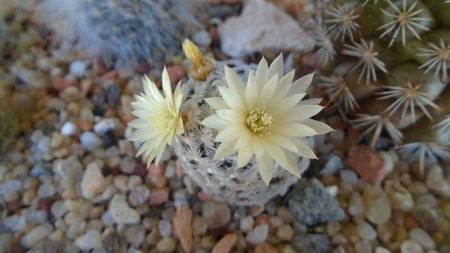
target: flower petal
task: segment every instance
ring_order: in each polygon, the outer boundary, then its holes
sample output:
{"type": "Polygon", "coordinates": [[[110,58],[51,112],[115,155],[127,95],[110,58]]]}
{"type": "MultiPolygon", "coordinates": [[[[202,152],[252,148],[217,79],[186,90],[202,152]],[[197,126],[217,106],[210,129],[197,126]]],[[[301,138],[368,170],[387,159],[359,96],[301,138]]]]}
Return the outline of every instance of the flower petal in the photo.
{"type": "Polygon", "coordinates": [[[238,163],[237,165],[239,168],[244,166],[248,164],[253,156],[253,150],[251,146],[245,146],[238,149],[238,163]]]}
{"type": "Polygon", "coordinates": [[[273,172],[273,163],[271,158],[267,155],[263,155],[260,159],[257,160],[260,175],[264,182],[265,182],[268,186],[272,178],[273,172]]]}
{"type": "Polygon", "coordinates": [[[214,109],[219,110],[223,109],[227,109],[228,107],[223,98],[219,97],[209,97],[211,98],[206,98],[205,100],[208,104],[209,105],[214,109]]]}
{"type": "Polygon", "coordinates": [[[230,88],[228,88],[221,86],[222,87],[218,87],[219,91],[219,92],[227,105],[233,109],[239,111],[244,110],[245,106],[245,105],[239,96],[240,95],[235,94],[230,88]]]}
{"type": "Polygon", "coordinates": [[[291,93],[303,93],[307,90],[313,79],[314,75],[314,73],[313,73],[306,75],[296,81],[292,84],[291,93]]]}
{"type": "Polygon", "coordinates": [[[250,72],[248,77],[247,84],[245,92],[245,95],[246,105],[248,108],[253,107],[255,106],[258,98],[259,89],[254,76],[253,73],[250,72]]]}
{"type": "Polygon", "coordinates": [[[297,154],[304,157],[311,159],[318,159],[314,152],[313,151],[303,140],[298,139],[294,141],[296,145],[298,150],[297,154]]]}
{"type": "Polygon", "coordinates": [[[234,141],[229,141],[227,142],[222,142],[217,149],[214,158],[216,160],[220,160],[218,159],[224,158],[234,153],[235,153],[235,147],[234,149],[235,143],[234,141]]]}
{"type": "Polygon", "coordinates": [[[223,129],[229,126],[230,122],[215,114],[204,119],[201,123],[203,125],[210,128],[221,129],[223,129]]]}
{"type": "Polygon", "coordinates": [[[333,131],[335,130],[326,124],[312,119],[306,119],[301,122],[301,123],[313,129],[318,133],[316,134],[322,135],[333,131]]]}
{"type": "Polygon", "coordinates": [[[284,72],[284,67],[283,56],[281,52],[278,57],[272,62],[268,70],[268,78],[270,78],[276,75],[279,77],[282,77],[284,72]]]}
{"type": "Polygon", "coordinates": [[[287,123],[285,124],[280,124],[275,126],[272,130],[273,133],[277,133],[284,136],[304,137],[317,135],[317,132],[312,128],[308,126],[298,123],[287,123]]]}

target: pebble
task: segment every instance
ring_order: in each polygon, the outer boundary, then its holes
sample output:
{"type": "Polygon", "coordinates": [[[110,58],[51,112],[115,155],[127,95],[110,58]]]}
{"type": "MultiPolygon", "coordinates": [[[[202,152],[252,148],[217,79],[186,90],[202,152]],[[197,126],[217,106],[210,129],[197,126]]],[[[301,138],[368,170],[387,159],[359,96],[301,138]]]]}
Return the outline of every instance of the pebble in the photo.
{"type": "Polygon", "coordinates": [[[175,240],[171,237],[167,236],[164,236],[157,244],[157,249],[164,252],[172,252],[175,250],[176,246],[175,240]]]}
{"type": "Polygon", "coordinates": [[[83,132],[80,137],[80,142],[81,144],[86,150],[91,151],[101,146],[102,144],[102,139],[95,134],[95,133],[87,131],[88,132],[83,132]]]}
{"type": "Polygon", "coordinates": [[[83,61],[75,61],[71,63],[69,68],[70,74],[71,74],[76,77],[83,77],[85,74],[88,63],[83,61]]]}
{"type": "Polygon", "coordinates": [[[101,120],[94,125],[94,132],[98,134],[104,134],[108,131],[116,129],[118,125],[118,123],[117,119],[111,118],[105,118],[101,120]]]}
{"type": "Polygon", "coordinates": [[[130,227],[126,232],[125,235],[127,242],[131,244],[134,247],[139,247],[143,241],[145,236],[145,230],[144,226],[140,225],[130,227]]]}
{"type": "Polygon", "coordinates": [[[352,192],[350,196],[348,211],[352,216],[360,216],[364,214],[364,202],[363,198],[359,192],[352,192]]]}
{"type": "Polygon", "coordinates": [[[424,251],[422,247],[417,241],[410,239],[403,242],[402,243],[400,247],[401,253],[424,253],[424,251]]]}
{"type": "Polygon", "coordinates": [[[340,157],[335,155],[331,155],[323,168],[320,173],[325,176],[334,174],[343,168],[343,164],[341,159],[340,157]]]}
{"type": "Polygon", "coordinates": [[[392,253],[390,251],[382,247],[378,247],[376,248],[374,253],[392,253]]]}
{"type": "Polygon", "coordinates": [[[366,240],[371,241],[375,240],[377,236],[377,232],[375,230],[369,223],[365,222],[362,222],[358,224],[357,229],[360,236],[362,238],[366,240]]]}
{"type": "Polygon", "coordinates": [[[436,248],[435,242],[433,240],[428,234],[427,232],[420,228],[415,228],[411,230],[410,229],[409,234],[410,238],[413,239],[420,244],[423,248],[427,250],[431,250],[436,248]]]}
{"type": "Polygon", "coordinates": [[[13,241],[14,240],[12,235],[8,233],[4,233],[0,234],[0,252],[10,252],[11,250],[12,245],[13,241]]]}
{"type": "Polygon", "coordinates": [[[166,236],[171,235],[172,231],[172,226],[170,222],[171,221],[164,220],[160,220],[158,227],[160,232],[161,237],[162,236],[166,236]]]}
{"type": "Polygon", "coordinates": [[[227,225],[231,217],[230,210],[227,204],[223,203],[224,202],[212,201],[208,201],[203,204],[201,212],[202,212],[202,216],[205,221],[207,224],[209,229],[215,229],[227,225]]]}
{"type": "Polygon", "coordinates": [[[292,241],[292,244],[297,251],[297,252],[308,253],[327,253],[331,252],[331,247],[330,242],[325,234],[311,234],[307,233],[305,234],[300,234],[296,235],[292,241]]]}
{"type": "Polygon", "coordinates": [[[39,241],[47,237],[52,231],[52,227],[50,224],[46,223],[35,227],[30,230],[30,231],[26,233],[26,235],[21,238],[21,242],[24,247],[31,247],[39,241]]]}
{"type": "Polygon", "coordinates": [[[341,170],[340,173],[340,177],[343,183],[345,183],[351,185],[355,184],[358,180],[357,176],[355,172],[351,170],[341,170]]]}
{"type": "Polygon", "coordinates": [[[353,147],[349,150],[349,154],[347,160],[350,167],[352,169],[364,180],[371,183],[381,182],[390,172],[391,166],[387,166],[384,161],[382,156],[369,147],[370,146],[361,145],[353,147]]]}
{"type": "Polygon", "coordinates": [[[193,220],[192,228],[194,236],[199,236],[205,234],[207,230],[208,226],[206,222],[203,218],[199,216],[195,216],[193,220]]]}
{"type": "Polygon", "coordinates": [[[77,125],[72,122],[66,122],[61,128],[60,133],[65,136],[72,136],[76,134],[77,134],[78,130],[77,125]]]}
{"type": "Polygon", "coordinates": [[[185,252],[191,252],[192,248],[192,210],[186,205],[182,205],[184,206],[179,207],[176,212],[173,218],[173,224],[174,234],[180,241],[182,247],[185,252]]]}
{"type": "Polygon", "coordinates": [[[103,192],[106,188],[108,184],[106,180],[101,171],[101,169],[98,164],[99,163],[94,162],[90,162],[87,166],[86,170],[83,175],[81,182],[81,188],[82,194],[84,197],[89,199],[94,197],[94,196],[103,192]]]}
{"type": "Polygon", "coordinates": [[[137,206],[145,204],[148,200],[150,196],[150,191],[148,187],[144,185],[139,185],[134,188],[131,191],[128,198],[130,205],[135,206],[137,206]]]}
{"type": "Polygon", "coordinates": [[[414,201],[411,194],[408,191],[405,187],[404,187],[398,182],[387,181],[385,185],[385,190],[387,193],[390,199],[391,205],[392,203],[392,208],[396,210],[400,210],[405,212],[410,210],[412,209],[414,205],[414,201]]]}
{"type": "Polygon", "coordinates": [[[61,200],[58,200],[53,203],[51,207],[51,212],[53,216],[57,219],[62,217],[67,211],[65,204],[65,202],[61,200]]]}
{"type": "Polygon", "coordinates": [[[251,232],[247,234],[246,239],[248,242],[254,245],[256,245],[265,241],[267,238],[269,230],[269,225],[267,224],[262,224],[257,226],[251,231],[251,232]]]}
{"type": "Polygon", "coordinates": [[[125,196],[118,194],[116,194],[112,199],[108,210],[111,216],[115,223],[120,224],[128,224],[137,223],[140,219],[140,215],[134,209],[130,208],[125,200],[125,196]]]}
{"type": "Polygon", "coordinates": [[[168,201],[169,197],[169,189],[165,187],[163,187],[161,188],[152,189],[150,193],[150,205],[160,205],[168,201]]]}
{"type": "Polygon", "coordinates": [[[78,247],[83,251],[88,251],[94,249],[100,248],[103,246],[102,243],[102,237],[99,231],[95,230],[88,230],[82,235],[76,238],[75,242],[78,247]]]}
{"type": "Polygon", "coordinates": [[[240,230],[244,232],[248,233],[253,229],[254,221],[253,217],[251,216],[246,216],[242,218],[241,217],[240,224],[240,230]]]}
{"type": "Polygon", "coordinates": [[[293,238],[294,232],[293,228],[289,225],[286,224],[279,227],[278,228],[276,232],[277,238],[282,241],[289,241],[293,238]]]}
{"type": "Polygon", "coordinates": [[[439,165],[433,165],[429,170],[426,180],[426,185],[432,190],[438,193],[448,197],[450,196],[450,183],[446,181],[442,169],[439,165]]]}
{"type": "Polygon", "coordinates": [[[273,246],[270,244],[266,242],[265,242],[258,244],[255,248],[254,253],[279,253],[277,249],[273,246]]]}
{"type": "Polygon", "coordinates": [[[75,179],[83,173],[84,169],[78,158],[74,155],[72,155],[67,158],[62,160],[58,160],[55,162],[55,166],[53,168],[54,172],[66,179],[74,180],[75,179]]]}
{"type": "Polygon", "coordinates": [[[212,40],[211,36],[210,35],[207,31],[203,30],[196,32],[193,36],[193,41],[199,46],[207,46],[211,44],[212,40]]]}
{"type": "Polygon", "coordinates": [[[355,245],[355,249],[356,253],[372,253],[372,247],[370,243],[371,242],[366,241],[362,240],[364,241],[358,241],[355,245]]]}
{"type": "Polygon", "coordinates": [[[237,240],[237,238],[236,234],[232,233],[224,236],[214,247],[212,251],[212,253],[229,253],[233,247],[237,240]]]}
{"type": "Polygon", "coordinates": [[[391,215],[391,205],[389,199],[384,191],[380,188],[376,186],[368,185],[364,188],[363,194],[365,209],[365,214],[368,219],[372,222],[376,224],[381,224],[385,223],[390,219],[391,215]]]}
{"type": "Polygon", "coordinates": [[[106,92],[107,103],[110,105],[114,105],[117,101],[120,96],[120,88],[117,84],[113,84],[107,87],[106,92]]]}
{"type": "Polygon", "coordinates": [[[19,191],[22,187],[22,185],[21,181],[17,180],[10,180],[0,184],[0,194],[2,195],[6,195],[15,192],[19,191]]]}
{"type": "Polygon", "coordinates": [[[335,198],[330,195],[319,181],[315,179],[310,180],[303,180],[294,191],[291,195],[292,197],[289,199],[288,206],[296,221],[300,222],[306,225],[313,225],[326,222],[333,220],[340,220],[344,218],[344,212],[335,199],[335,198]]]}

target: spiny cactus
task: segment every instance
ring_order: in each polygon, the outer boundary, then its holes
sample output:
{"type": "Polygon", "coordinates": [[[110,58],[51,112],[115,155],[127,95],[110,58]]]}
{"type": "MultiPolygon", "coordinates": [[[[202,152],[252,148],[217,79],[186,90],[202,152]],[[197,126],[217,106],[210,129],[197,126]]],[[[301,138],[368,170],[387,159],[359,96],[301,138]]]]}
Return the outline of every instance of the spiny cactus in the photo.
{"type": "Polygon", "coordinates": [[[101,1],[89,0],[69,0],[65,1],[53,0],[45,0],[40,4],[39,18],[56,33],[57,37],[62,41],[75,44],[76,48],[86,50],[95,55],[101,55],[105,61],[117,60],[119,64],[135,64],[142,61],[157,60],[161,61],[168,60],[170,56],[176,55],[181,52],[179,46],[183,38],[188,37],[196,30],[200,28],[200,24],[194,16],[194,10],[199,4],[201,0],[108,0],[101,1]]]}
{"type": "Polygon", "coordinates": [[[320,68],[321,75],[317,84],[327,97],[329,107],[337,109],[354,126],[362,129],[361,137],[368,137],[371,145],[375,148],[379,139],[384,136],[388,137],[393,145],[409,160],[419,160],[421,169],[427,161],[438,161],[450,158],[449,143],[440,141],[432,132],[438,132],[445,136],[450,136],[447,114],[449,109],[448,103],[442,102],[449,99],[448,75],[450,63],[450,4],[444,0],[382,0],[348,1],[334,0],[321,11],[323,17],[318,20],[319,29],[315,30],[317,45],[316,54],[320,68]]]}
{"type": "Polygon", "coordinates": [[[181,95],[178,86],[172,95],[168,74],[164,70],[162,81],[165,98],[161,96],[153,82],[146,80],[143,94],[136,96],[133,113],[139,118],[131,121],[129,125],[137,129],[129,138],[142,144],[138,152],[149,162],[153,161],[158,162],[166,144],[173,144],[177,155],[186,174],[202,188],[205,193],[215,198],[237,205],[262,205],[271,198],[286,191],[289,186],[296,182],[309,164],[309,159],[315,159],[310,136],[328,133],[332,130],[328,125],[309,118],[321,111],[320,99],[303,99],[314,75],[310,74],[294,81],[294,71],[284,74],[283,56],[279,56],[269,65],[264,58],[256,67],[238,61],[230,62],[216,62],[203,56],[198,48],[192,43],[188,41],[182,45],[190,62],[190,78],[182,86],[181,95]]]}

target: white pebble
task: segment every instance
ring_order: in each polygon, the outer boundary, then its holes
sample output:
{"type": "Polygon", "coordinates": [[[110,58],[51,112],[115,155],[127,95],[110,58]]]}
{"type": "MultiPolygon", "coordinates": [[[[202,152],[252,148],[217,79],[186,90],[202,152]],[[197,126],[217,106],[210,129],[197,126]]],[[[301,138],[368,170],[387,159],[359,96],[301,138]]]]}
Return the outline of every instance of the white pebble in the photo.
{"type": "Polygon", "coordinates": [[[34,244],[48,236],[52,231],[52,226],[48,223],[35,227],[28,232],[21,240],[22,245],[26,247],[30,247],[34,245],[34,244]]]}
{"type": "Polygon", "coordinates": [[[374,253],[392,253],[390,251],[382,247],[378,247],[376,248],[374,253]]]}
{"type": "Polygon", "coordinates": [[[169,221],[162,219],[164,220],[160,220],[159,225],[159,229],[161,236],[167,236],[171,234],[171,223],[169,221]]]}
{"type": "Polygon", "coordinates": [[[369,241],[375,240],[377,236],[377,232],[375,230],[369,223],[365,222],[362,222],[358,224],[357,228],[358,232],[361,237],[362,238],[369,241]]]}
{"type": "Polygon", "coordinates": [[[38,196],[41,198],[49,197],[55,194],[56,190],[55,189],[52,185],[48,184],[41,184],[38,190],[38,196]]]}
{"type": "Polygon", "coordinates": [[[66,122],[61,128],[60,133],[65,136],[72,136],[76,134],[78,130],[77,126],[74,123],[70,122],[66,122]]]}
{"type": "Polygon", "coordinates": [[[403,242],[400,247],[401,251],[401,253],[424,253],[424,251],[422,247],[419,243],[414,240],[410,239],[403,242]]]}
{"type": "Polygon", "coordinates": [[[247,235],[246,240],[250,243],[254,245],[256,245],[263,242],[267,239],[269,227],[268,224],[261,224],[256,227],[247,235]]]}
{"type": "Polygon", "coordinates": [[[81,183],[81,188],[83,196],[88,199],[94,197],[95,195],[103,192],[107,186],[107,182],[105,178],[102,173],[98,164],[94,162],[90,162],[92,163],[88,164],[87,168],[83,176],[81,183]]]}
{"type": "Polygon", "coordinates": [[[18,191],[21,189],[22,185],[21,181],[17,180],[10,180],[0,184],[0,193],[1,195],[5,195],[10,193],[18,191]]]}
{"type": "Polygon", "coordinates": [[[78,237],[75,242],[78,247],[83,251],[87,251],[92,249],[101,248],[102,246],[101,235],[99,231],[95,230],[87,230],[86,233],[78,237]]]}
{"type": "Polygon", "coordinates": [[[137,223],[140,219],[140,215],[134,209],[130,208],[123,195],[117,194],[116,194],[111,201],[109,208],[109,210],[110,214],[115,222],[115,223],[120,224],[126,224],[137,223]]]}
{"type": "Polygon", "coordinates": [[[95,124],[94,129],[95,132],[99,134],[103,134],[109,130],[112,130],[116,128],[118,124],[117,120],[112,118],[106,118],[99,121],[99,122],[95,124]]]}
{"type": "Polygon", "coordinates": [[[83,147],[87,150],[90,151],[101,146],[102,145],[102,141],[95,133],[91,132],[87,131],[89,132],[83,132],[83,133],[80,137],[80,142],[83,147]]]}
{"type": "Polygon", "coordinates": [[[435,249],[436,246],[433,240],[428,234],[427,232],[420,228],[413,228],[409,233],[410,238],[415,240],[416,241],[427,250],[430,250],[435,249]]]}
{"type": "Polygon", "coordinates": [[[70,64],[70,74],[71,74],[76,77],[83,77],[85,74],[87,66],[87,63],[82,61],[75,61],[70,64]]]}

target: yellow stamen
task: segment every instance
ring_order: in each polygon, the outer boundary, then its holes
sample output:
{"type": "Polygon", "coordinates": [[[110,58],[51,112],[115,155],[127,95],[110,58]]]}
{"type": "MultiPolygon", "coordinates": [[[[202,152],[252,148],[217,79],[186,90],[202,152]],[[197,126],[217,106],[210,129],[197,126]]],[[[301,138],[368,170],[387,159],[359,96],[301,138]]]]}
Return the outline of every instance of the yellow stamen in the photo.
{"type": "Polygon", "coordinates": [[[255,107],[249,109],[245,122],[248,129],[255,134],[260,136],[264,134],[271,134],[270,130],[272,129],[273,125],[273,118],[270,112],[265,109],[265,107],[259,108],[260,107],[255,107]]]}

